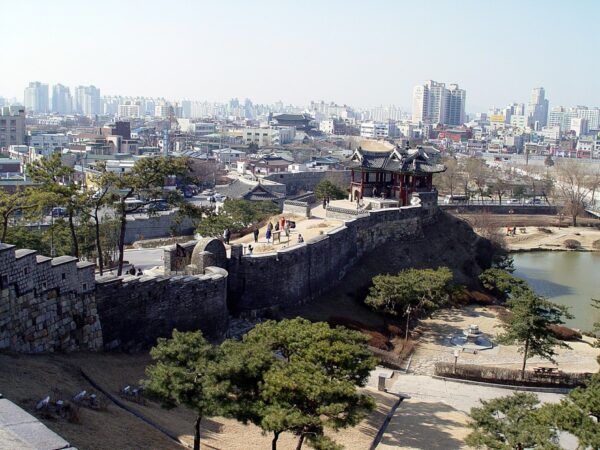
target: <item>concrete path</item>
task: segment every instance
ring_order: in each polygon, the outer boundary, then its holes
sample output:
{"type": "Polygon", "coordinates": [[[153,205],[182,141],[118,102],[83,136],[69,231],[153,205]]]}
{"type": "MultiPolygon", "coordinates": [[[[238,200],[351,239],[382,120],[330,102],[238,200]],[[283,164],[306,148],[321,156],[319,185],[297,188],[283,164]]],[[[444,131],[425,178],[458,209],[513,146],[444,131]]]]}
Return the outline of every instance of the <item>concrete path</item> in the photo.
{"type": "MultiPolygon", "coordinates": [[[[468,427],[468,413],[472,407],[480,405],[480,401],[510,395],[515,391],[507,389],[460,383],[436,379],[425,375],[408,375],[397,373],[388,382],[388,393],[410,397],[403,400],[390,422],[377,449],[416,449],[441,450],[466,448],[464,440],[470,431],[468,427]]],[[[559,394],[537,393],[542,402],[558,402],[564,396],[559,394]]],[[[561,446],[566,449],[575,448],[574,441],[567,436],[561,436],[561,446]]],[[[377,378],[373,376],[368,384],[376,386],[377,378]]]]}

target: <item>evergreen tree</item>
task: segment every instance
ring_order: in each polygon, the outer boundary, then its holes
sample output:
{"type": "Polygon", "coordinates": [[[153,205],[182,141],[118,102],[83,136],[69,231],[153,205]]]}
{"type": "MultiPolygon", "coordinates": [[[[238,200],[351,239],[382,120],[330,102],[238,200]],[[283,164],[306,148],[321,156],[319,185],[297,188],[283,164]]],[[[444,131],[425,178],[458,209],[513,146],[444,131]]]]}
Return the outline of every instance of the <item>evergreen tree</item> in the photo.
{"type": "Polygon", "coordinates": [[[441,267],[437,269],[406,269],[395,275],[378,275],[373,278],[373,284],[365,301],[366,304],[383,313],[398,316],[403,316],[409,306],[417,313],[429,314],[443,305],[448,301],[452,274],[448,267],[441,267]]]}
{"type": "Polygon", "coordinates": [[[565,307],[551,302],[527,289],[507,301],[512,314],[511,320],[502,324],[505,332],[497,337],[500,344],[519,345],[519,352],[523,354],[523,361],[521,375],[524,378],[527,359],[537,356],[553,361],[556,353],[554,349],[558,347],[569,347],[547,330],[550,325],[560,325],[564,323],[563,318],[572,318],[565,307]]]}
{"type": "Polygon", "coordinates": [[[356,386],[364,386],[372,369],[375,365],[375,361],[365,345],[368,338],[360,333],[342,328],[331,328],[325,323],[312,323],[299,318],[278,322],[269,321],[257,326],[244,337],[242,343],[227,343],[222,346],[226,355],[223,373],[227,373],[232,395],[226,408],[229,415],[244,422],[252,422],[266,431],[273,433],[272,449],[276,449],[279,435],[286,431],[299,435],[298,450],[306,440],[315,448],[336,448],[335,444],[324,435],[325,428],[338,429],[356,425],[374,405],[372,399],[356,392],[356,386]]]}
{"type": "Polygon", "coordinates": [[[221,400],[225,395],[227,384],[219,375],[218,362],[221,356],[220,350],[206,341],[200,331],[194,332],[180,332],[173,330],[171,339],[159,338],[156,346],[150,352],[155,363],[146,369],[147,378],[145,385],[149,394],[160,400],[164,407],[173,408],[179,405],[183,405],[195,411],[197,415],[194,428],[194,450],[200,450],[200,429],[202,418],[219,414],[221,410],[221,400]]]}
{"type": "Polygon", "coordinates": [[[538,412],[539,400],[535,394],[525,393],[515,393],[514,395],[497,398],[487,401],[481,401],[482,406],[472,408],[469,415],[471,419],[469,426],[473,431],[467,437],[465,441],[468,446],[480,449],[491,449],[506,450],[532,448],[550,450],[559,450],[561,446],[557,445],[557,434],[555,429],[547,425],[538,412]]]}

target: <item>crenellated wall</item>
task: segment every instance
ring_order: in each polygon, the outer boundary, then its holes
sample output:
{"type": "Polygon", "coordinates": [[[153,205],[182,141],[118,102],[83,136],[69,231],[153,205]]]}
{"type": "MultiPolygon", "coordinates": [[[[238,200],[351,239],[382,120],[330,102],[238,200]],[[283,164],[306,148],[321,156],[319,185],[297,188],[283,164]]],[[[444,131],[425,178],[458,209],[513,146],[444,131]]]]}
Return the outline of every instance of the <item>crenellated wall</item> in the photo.
{"type": "Polygon", "coordinates": [[[228,326],[227,291],[227,271],[217,267],[207,267],[203,275],[184,276],[186,275],[154,277],[146,276],[107,277],[98,279],[96,286],[96,298],[99,314],[102,319],[105,348],[110,349],[116,348],[127,349],[143,348],[154,344],[157,338],[170,336],[174,327],[181,331],[202,330],[203,334],[212,340],[224,337],[228,326]]]}
{"type": "Polygon", "coordinates": [[[81,349],[96,350],[102,347],[102,330],[97,311],[95,297],[94,264],[79,262],[76,258],[65,256],[57,258],[50,258],[39,255],[33,250],[19,249],[7,244],[0,244],[0,348],[20,352],[38,352],[69,351],[81,349]]]}

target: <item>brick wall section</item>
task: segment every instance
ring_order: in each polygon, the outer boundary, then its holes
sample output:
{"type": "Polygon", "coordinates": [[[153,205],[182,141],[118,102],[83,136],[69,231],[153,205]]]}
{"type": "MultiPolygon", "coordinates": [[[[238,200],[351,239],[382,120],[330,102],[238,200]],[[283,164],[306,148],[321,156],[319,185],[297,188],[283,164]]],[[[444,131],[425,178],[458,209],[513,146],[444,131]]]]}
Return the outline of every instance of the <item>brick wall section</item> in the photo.
{"type": "Polygon", "coordinates": [[[94,293],[94,264],[78,262],[76,258],[68,257],[50,258],[39,255],[33,250],[22,249],[16,250],[13,245],[0,244],[0,348],[20,352],[38,352],[69,351],[85,349],[96,350],[103,346],[102,331],[97,311],[94,293]]]}
{"type": "Polygon", "coordinates": [[[181,331],[201,330],[210,339],[224,338],[228,325],[227,292],[227,270],[215,267],[208,267],[204,275],[160,277],[145,277],[102,278],[97,280],[96,293],[99,314],[102,319],[105,348],[137,349],[153,345],[158,337],[169,337],[175,328],[181,331]]]}
{"type": "Polygon", "coordinates": [[[259,314],[285,306],[300,304],[313,299],[335,287],[337,283],[356,263],[362,256],[384,245],[400,241],[417,240],[422,238],[422,226],[435,221],[437,208],[424,208],[420,206],[384,209],[370,212],[346,221],[343,227],[333,230],[316,239],[272,253],[248,255],[242,255],[241,246],[233,246],[229,263],[229,288],[230,306],[234,312],[248,315],[259,314]]]}

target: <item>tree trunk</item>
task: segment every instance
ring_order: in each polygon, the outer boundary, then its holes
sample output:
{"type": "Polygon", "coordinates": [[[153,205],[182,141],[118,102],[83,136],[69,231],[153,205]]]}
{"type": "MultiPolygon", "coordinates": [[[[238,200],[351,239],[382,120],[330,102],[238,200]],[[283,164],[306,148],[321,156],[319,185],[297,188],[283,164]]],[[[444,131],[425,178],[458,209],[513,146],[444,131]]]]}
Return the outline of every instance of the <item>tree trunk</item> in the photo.
{"type": "Polygon", "coordinates": [[[277,444],[278,438],[281,432],[282,431],[274,431],[274,436],[272,440],[272,450],[276,450],[277,448],[277,444]]]}
{"type": "Polygon", "coordinates": [[[196,450],[200,450],[201,445],[200,438],[200,426],[202,418],[203,417],[199,415],[196,420],[195,423],[195,427],[194,444],[193,449],[196,450]]]}
{"type": "Polygon", "coordinates": [[[524,353],[522,368],[521,373],[521,377],[523,381],[525,377],[525,372],[526,364],[528,353],[529,344],[529,340],[528,338],[525,342],[525,346],[524,353]]]}
{"type": "Polygon", "coordinates": [[[578,226],[577,225],[577,216],[578,215],[574,214],[572,216],[572,222],[574,227],[578,226]]]}
{"type": "Polygon", "coordinates": [[[297,450],[301,450],[305,436],[305,435],[303,432],[300,436],[296,449],[297,450]]]}
{"type": "Polygon", "coordinates": [[[120,221],[120,232],[118,245],[119,253],[118,267],[117,276],[121,276],[123,267],[124,255],[124,244],[126,228],[126,214],[125,205],[122,205],[122,208],[120,221]]]}
{"type": "Polygon", "coordinates": [[[98,263],[99,267],[100,275],[103,275],[104,264],[103,259],[102,248],[100,234],[100,226],[97,209],[94,216],[95,226],[95,234],[96,246],[98,257],[98,263]]]}
{"type": "Polygon", "coordinates": [[[78,258],[79,258],[79,250],[75,228],[73,220],[73,212],[70,208],[69,211],[69,226],[71,235],[72,243],[72,255],[78,258]]]}
{"type": "Polygon", "coordinates": [[[2,235],[0,240],[1,242],[5,242],[6,237],[7,233],[9,217],[8,215],[7,215],[3,217],[2,227],[2,235]]]}

